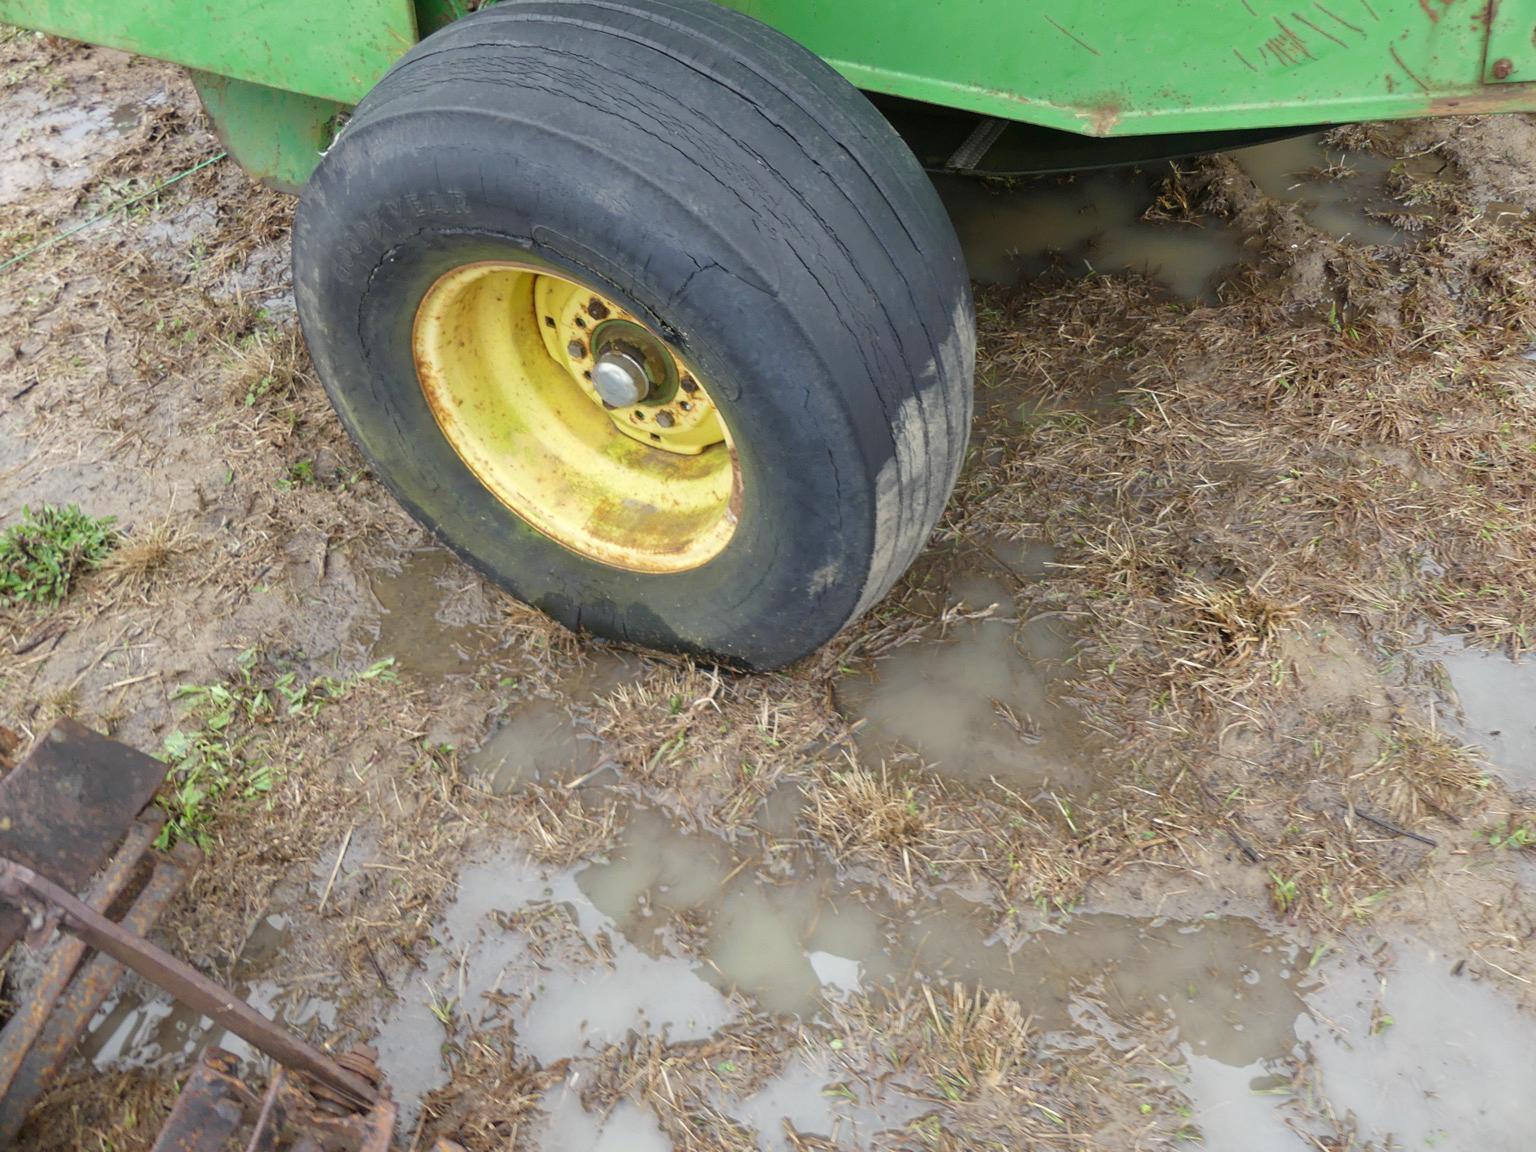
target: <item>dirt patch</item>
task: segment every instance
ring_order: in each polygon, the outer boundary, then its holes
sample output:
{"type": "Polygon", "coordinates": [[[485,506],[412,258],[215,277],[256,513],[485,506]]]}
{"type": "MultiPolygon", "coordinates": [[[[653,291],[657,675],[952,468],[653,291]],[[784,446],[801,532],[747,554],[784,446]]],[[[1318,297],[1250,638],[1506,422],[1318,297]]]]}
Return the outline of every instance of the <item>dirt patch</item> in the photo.
{"type": "MultiPolygon", "coordinates": [[[[1017,251],[980,297],[981,358],[973,460],[925,557],[869,618],[794,670],[748,678],[578,639],[492,589],[412,526],[351,450],[313,375],[294,321],[283,250],[292,207],[217,156],[188,84],[171,68],[15,33],[0,42],[8,121],[0,173],[0,262],[99,215],[100,223],[16,262],[0,280],[0,522],[47,502],[116,517],[124,540],[55,610],[14,606],[0,615],[0,723],[28,741],[65,713],[226,781],[189,832],[206,836],[207,860],[161,939],[292,1023],[332,1041],[379,1040],[413,1140],[449,1134],[474,1147],[758,1148],[1052,1146],[1122,1149],[1193,1138],[1282,1149],[1424,1143],[1443,1127],[1497,1146],[1512,1128],[1456,1053],[1529,1067],[1509,1013],[1531,1009],[1536,834],[1522,731],[1486,703],[1526,674],[1507,660],[1532,646],[1534,373],[1528,118],[1508,117],[1343,130],[1319,141],[1113,178],[951,190],[973,251],[1017,251]],[[218,692],[248,703],[227,725],[209,727],[218,692]],[[1056,221],[1054,250],[1036,254],[1040,220],[1056,221]],[[1466,1085],[1427,1100],[1422,1083],[1466,1085]]],[[[226,1039],[129,985],[28,1132],[28,1147],[144,1146],[189,1048],[226,1039]]]]}

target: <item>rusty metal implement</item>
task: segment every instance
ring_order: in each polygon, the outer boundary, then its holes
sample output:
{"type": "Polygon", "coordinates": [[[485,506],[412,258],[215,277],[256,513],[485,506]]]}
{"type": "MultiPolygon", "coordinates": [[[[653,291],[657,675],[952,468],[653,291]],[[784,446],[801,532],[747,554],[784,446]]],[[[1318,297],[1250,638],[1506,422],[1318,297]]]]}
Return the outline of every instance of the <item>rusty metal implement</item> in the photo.
{"type": "Polygon", "coordinates": [[[310,1044],[186,964],[144,939],[198,863],[199,853],[185,843],[168,855],[152,851],[164,819],[149,803],[166,774],[165,764],[63,719],[0,784],[0,956],[24,938],[35,950],[48,946],[46,965],[22,1003],[0,1031],[0,1147],[9,1146],[119,979],[129,968],[271,1057],[279,1065],[262,1100],[238,1079],[234,1056],[211,1049],[188,1080],[155,1148],[215,1151],[246,1124],[252,1126],[248,1149],[273,1148],[287,1117],[326,1147],[385,1152],[392,1136],[395,1108],[381,1088],[372,1053],[360,1048],[338,1058],[310,1044]]]}

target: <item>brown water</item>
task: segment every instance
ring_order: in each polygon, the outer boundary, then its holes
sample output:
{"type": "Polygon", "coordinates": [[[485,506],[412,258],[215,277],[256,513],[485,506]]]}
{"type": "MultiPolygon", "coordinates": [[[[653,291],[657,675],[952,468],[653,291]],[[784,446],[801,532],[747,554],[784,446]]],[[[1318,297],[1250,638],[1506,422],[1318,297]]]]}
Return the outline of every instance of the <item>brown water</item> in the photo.
{"type": "MultiPolygon", "coordinates": [[[[1053,269],[1080,276],[1119,271],[1142,272],[1161,282],[1176,296],[1210,300],[1221,273],[1251,258],[1250,237],[1216,217],[1174,222],[1145,219],[1157,200],[1159,185],[1173,170],[1165,163],[1140,169],[1123,169],[1063,177],[1026,178],[1002,182],[943,176],[935,180],[957,230],[973,278],[985,283],[1014,284],[1053,269]]],[[[1383,187],[1392,162],[1374,155],[1344,154],[1325,148],[1317,134],[1241,149],[1231,154],[1260,188],[1277,199],[1301,205],[1305,219],[1331,237],[1363,244],[1402,244],[1402,235],[1372,214],[1395,208],[1383,187]]]]}
{"type": "Polygon", "coordinates": [[[1419,651],[1421,657],[1437,661],[1448,676],[1460,714],[1448,719],[1462,738],[1475,745],[1485,754],[1493,772],[1513,788],[1536,788],[1536,660],[1528,656],[1518,663],[1500,653],[1469,646],[1456,637],[1440,637],[1419,651]]]}
{"type": "MultiPolygon", "coordinates": [[[[462,873],[458,896],[436,933],[443,946],[379,1033],[380,1060],[405,1107],[447,1078],[437,1050],[445,1032],[441,1012],[472,1028],[504,1015],[514,1023],[522,1050],[545,1063],[621,1041],[631,1030],[683,1040],[704,1037],[739,1016],[745,1004],[815,1022],[828,1000],[910,978],[976,982],[1014,994],[1043,1029],[1070,1029],[1080,1010],[1129,1019],[1158,1018],[1177,1033],[1192,1054],[1234,1066],[1253,1063],[1294,1041],[1293,1023],[1303,1013],[1296,949],[1243,918],[1214,917],[1182,923],[1094,913],[1013,937],[994,930],[994,913],[955,894],[908,909],[812,868],[789,882],[773,883],[742,864],[725,841],[673,829],[657,813],[639,812],[608,861],[567,872],[544,872],[513,855],[497,856],[462,873]]],[[[850,1125],[858,1117],[821,1095],[827,1071],[803,1059],[742,1107],[763,1132],[776,1132],[786,1114],[804,1131],[826,1131],[839,1114],[850,1125]]],[[[894,1122],[895,1103],[877,1110],[880,1127],[894,1122]]]]}
{"type": "MultiPolygon", "coordinates": [[[[979,982],[1017,997],[1049,1044],[1090,1033],[1127,1048],[1151,1034],[1170,1039],[1182,1062],[1172,1069],[1209,1147],[1289,1151],[1313,1147],[1287,1087],[1297,1060],[1310,1060],[1318,1071],[1313,1104],[1359,1118],[1361,1137],[1403,1148],[1503,1148],[1525,1113],[1520,1087],[1536,1064],[1536,1035],[1510,1027],[1514,1009],[1494,991],[1453,973],[1452,959],[1406,939],[1374,955],[1309,950],[1249,919],[1212,913],[1181,921],[1090,912],[1016,932],[1002,930],[994,912],[953,891],[905,908],[808,863],[786,882],[760,876],[725,841],[673,829],[658,813],[640,811],[607,861],[564,872],[544,871],[509,853],[465,870],[457,898],[440,927],[441,950],[380,1033],[381,1061],[409,1113],[422,1092],[445,1081],[437,1050],[446,1030],[430,1006],[448,1005],[456,1027],[479,1027],[501,1016],[514,1022],[522,1049],[544,1063],[617,1043],[632,1031],[683,1040],[705,1037],[751,1006],[799,1015],[814,1032],[830,1000],[908,980],[979,982]],[[1490,1068],[1485,1042],[1498,1035],[1499,1061],[1490,1068]]],[[[929,1106],[895,1091],[875,1088],[860,1102],[826,1090],[835,1077],[814,1046],[794,1053],[782,1073],[748,1096],[718,1102],[730,1114],[756,1128],[763,1149],[784,1148],[783,1120],[802,1133],[835,1136],[858,1148],[869,1133],[898,1126],[929,1106]]],[[[604,1147],[667,1148],[650,1118],[634,1115],[633,1145],[619,1142],[627,1127],[582,1114],[567,1088],[552,1089],[547,1134],[604,1147]]]]}
{"type": "MultiPolygon", "coordinates": [[[[1523,1123],[1536,1038],[1497,991],[1458,973],[1456,958],[1407,938],[1317,949],[1251,919],[1211,912],[1170,919],[1086,910],[1067,918],[1009,917],[953,888],[902,905],[830,868],[807,846],[763,875],[757,845],[679,830],[657,811],[635,810],[607,859],[568,870],[545,869],[510,851],[464,868],[455,897],[433,932],[435,946],[379,1027],[380,1060],[410,1128],[423,1094],[446,1082],[443,1043],[510,1021],[522,1052],[544,1064],[592,1053],[637,1033],[684,1041],[708,1037],[752,1008],[796,1015],[818,1036],[832,1001],[913,981],[960,981],[1006,992],[1021,1002],[1048,1049],[1094,1036],[1127,1050],[1147,1041],[1172,1045],[1178,1061],[1169,1068],[1208,1147],[1280,1152],[1318,1147],[1304,1136],[1318,1111],[1355,1116],[1361,1139],[1400,1149],[1502,1148],[1523,1123]],[[1298,1062],[1311,1065],[1311,1095],[1303,1112],[1288,1092],[1298,1062]]],[[[892,1086],[867,1085],[854,1100],[832,1087],[847,1071],[830,1067],[824,1044],[792,1050],[783,1071],[747,1095],[716,1100],[717,1107],[757,1130],[761,1149],[788,1149],[783,1123],[857,1147],[925,1112],[932,1103],[892,1086]]],[[[141,998],[131,986],[105,1007],[83,1049],[100,1068],[123,1063],[181,1065],[209,1043],[254,1057],[238,1040],[156,994],[141,998]]],[[[605,1117],[586,1113],[570,1082],[547,1091],[539,1131],[544,1146],[656,1151],[670,1147],[650,1115],[625,1105],[605,1117]]],[[[334,1009],[312,990],[269,982],[262,975],[290,943],[286,919],[274,915],[257,924],[235,969],[236,989],[263,1010],[299,1027],[334,1024],[334,1009]]]]}
{"type": "Polygon", "coordinates": [[[400,671],[428,680],[475,671],[494,644],[494,637],[482,627],[488,622],[488,611],[479,599],[480,580],[447,549],[431,549],[411,554],[397,572],[377,572],[372,579],[372,590],[382,609],[374,653],[379,657],[393,656],[400,671]]]}
{"type": "MultiPolygon", "coordinates": [[[[838,702],[849,720],[861,723],[855,736],[868,763],[915,761],[931,772],[973,785],[993,780],[1030,794],[1054,788],[1087,792],[1094,783],[1092,740],[1065,697],[1075,670],[1075,642],[1067,625],[1051,614],[1023,618],[1009,585],[992,575],[963,575],[950,582],[946,603],[969,614],[988,613],[896,649],[867,672],[845,677],[837,687],[838,702]]],[[[1000,559],[1024,579],[1039,579],[1049,561],[1050,551],[1037,547],[1000,559]]]]}
{"type": "Polygon", "coordinates": [[[491,791],[500,796],[529,781],[592,779],[601,773],[604,763],[590,720],[591,702],[614,688],[635,670],[636,657],[600,651],[593,653],[584,665],[555,683],[552,697],[538,697],[514,703],[498,718],[492,733],[464,760],[470,772],[487,780],[491,791]]]}
{"type": "Polygon", "coordinates": [[[1237,150],[1230,154],[1261,191],[1279,201],[1301,205],[1303,218],[1331,237],[1369,245],[1398,246],[1405,242],[1402,234],[1373,213],[1389,213],[1396,207],[1384,191],[1384,181],[1392,170],[1393,160],[1371,153],[1348,153],[1323,147],[1322,138],[1313,134],[1237,150]]]}

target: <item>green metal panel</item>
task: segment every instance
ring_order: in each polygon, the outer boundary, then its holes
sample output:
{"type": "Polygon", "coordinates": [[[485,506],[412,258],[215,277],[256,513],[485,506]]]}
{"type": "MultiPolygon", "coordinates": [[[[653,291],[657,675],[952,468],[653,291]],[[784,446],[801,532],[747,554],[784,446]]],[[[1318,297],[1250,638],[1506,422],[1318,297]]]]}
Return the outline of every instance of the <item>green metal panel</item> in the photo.
{"type": "Polygon", "coordinates": [[[348,105],[192,69],[191,78],[225,148],[246,171],[279,190],[296,192],[306,183],[333,138],[338,119],[348,105]]]}
{"type": "MultiPolygon", "coordinates": [[[[1512,8],[1512,37],[1524,36],[1522,60],[1532,57],[1530,0],[1328,0],[1054,0],[1050,3],[992,0],[721,0],[782,30],[816,52],[861,88],[1092,135],[1201,131],[1536,107],[1536,90],[1519,84],[1482,85],[1487,13],[1496,6],[1501,26],[1512,8]]],[[[1536,80],[1536,60],[1522,77],[1536,80]]]]}
{"type": "MultiPolygon", "coordinates": [[[[1112,0],[789,0],[720,0],[769,23],[814,50],[862,88],[984,114],[1098,136],[1217,131],[1459,112],[1536,109],[1536,0],[1112,0]]],[[[156,56],[252,85],[225,90],[214,113],[236,154],[262,154],[256,139],[263,130],[284,136],[255,170],[290,180],[328,110],[274,98],[273,90],[343,104],[356,103],[415,38],[467,13],[473,0],[356,0],[321,4],[308,0],[0,0],[0,20],[156,56]]]]}
{"type": "Polygon", "coordinates": [[[357,103],[396,58],[417,40],[413,0],[347,0],[343,3],[308,0],[246,0],[237,3],[212,0],[0,0],[0,21],[176,62],[193,68],[343,103],[357,103]]]}
{"type": "Polygon", "coordinates": [[[1536,80],[1536,0],[1501,0],[1490,5],[1488,40],[1482,78],[1489,83],[1517,83],[1536,80]]]}

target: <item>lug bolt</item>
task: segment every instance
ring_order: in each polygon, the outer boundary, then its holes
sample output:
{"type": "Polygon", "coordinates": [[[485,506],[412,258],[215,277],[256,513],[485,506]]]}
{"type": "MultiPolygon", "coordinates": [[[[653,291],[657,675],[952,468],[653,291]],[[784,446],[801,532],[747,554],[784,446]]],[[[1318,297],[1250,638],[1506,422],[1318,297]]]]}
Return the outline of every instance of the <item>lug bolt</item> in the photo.
{"type": "Polygon", "coordinates": [[[581,340],[571,340],[568,344],[567,349],[568,355],[574,359],[580,359],[585,357],[586,353],[586,346],[581,340]]]}
{"type": "Polygon", "coordinates": [[[594,298],[589,303],[587,309],[589,315],[595,320],[601,321],[607,318],[610,313],[608,308],[600,299],[594,298]]]}
{"type": "Polygon", "coordinates": [[[671,428],[674,424],[674,418],[670,412],[663,410],[656,415],[656,423],[663,428],[671,428]]]}

